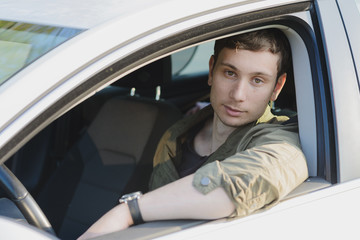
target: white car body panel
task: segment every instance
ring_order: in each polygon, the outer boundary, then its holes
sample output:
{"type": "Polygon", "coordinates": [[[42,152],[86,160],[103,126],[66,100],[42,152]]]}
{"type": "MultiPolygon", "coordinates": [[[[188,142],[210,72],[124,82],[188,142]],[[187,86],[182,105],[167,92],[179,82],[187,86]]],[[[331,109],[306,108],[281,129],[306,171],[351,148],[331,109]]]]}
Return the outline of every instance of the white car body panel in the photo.
{"type": "MultiPolygon", "coordinates": [[[[235,0],[213,1],[191,1],[187,0],[181,1],[171,0],[167,1],[161,0],[135,0],[131,1],[117,0],[104,0],[100,2],[95,0],[79,0],[75,1],[69,0],[55,0],[51,1],[45,0],[31,0],[33,1],[22,0],[16,1],[6,0],[1,1],[0,15],[2,20],[19,21],[56,26],[63,26],[84,29],[88,29],[111,20],[119,16],[123,18],[145,10],[146,12],[165,13],[161,16],[157,15],[156,17],[168,17],[180,15],[180,18],[216,9],[227,8],[228,6],[245,5],[242,9],[255,9],[256,7],[277,6],[280,4],[292,3],[297,1],[291,0],[273,0],[269,1],[261,0],[235,0]]],[[[156,21],[153,15],[149,18],[145,15],[137,19],[137,22],[145,23],[149,21],[140,21],[144,18],[152,21],[156,21]]]]}
{"type": "Polygon", "coordinates": [[[359,177],[360,167],[360,161],[356,157],[359,151],[359,145],[355,144],[348,144],[348,141],[359,141],[360,132],[360,128],[358,124],[358,119],[360,119],[360,97],[359,92],[351,91],[359,87],[356,81],[348,81],[344,84],[345,79],[357,79],[357,75],[354,68],[353,60],[349,45],[343,44],[348,39],[344,28],[342,24],[342,20],[335,2],[331,1],[320,0],[318,3],[321,11],[320,13],[322,20],[324,34],[326,38],[325,42],[330,72],[330,76],[332,81],[332,89],[334,97],[334,106],[336,114],[335,118],[337,123],[342,123],[337,125],[336,131],[338,143],[337,149],[339,156],[338,169],[341,182],[351,180],[359,177]]]}
{"type": "Polygon", "coordinates": [[[19,222],[0,216],[0,221],[1,237],[2,239],[11,240],[27,239],[46,240],[51,240],[58,239],[53,236],[38,229],[30,225],[19,222]]]}
{"type": "Polygon", "coordinates": [[[91,0],[87,1],[81,0],[74,1],[70,0],[56,0],[52,1],[42,0],[31,0],[33,1],[22,0],[16,1],[6,0],[1,1],[0,15],[3,20],[16,21],[45,25],[58,26],[63,26],[84,29],[88,29],[112,19],[118,16],[125,16],[133,13],[136,8],[137,10],[151,7],[162,2],[161,0],[134,1],[114,0],[105,0],[101,1],[91,0]]]}
{"type": "Polygon", "coordinates": [[[359,216],[360,212],[360,206],[358,202],[360,191],[360,180],[355,180],[340,185],[336,185],[302,196],[287,200],[269,210],[243,218],[231,221],[220,220],[185,230],[167,236],[156,238],[159,239],[170,239],[174,240],[187,239],[207,240],[212,239],[318,239],[343,239],[352,240],[359,239],[358,226],[358,222],[356,218],[349,221],[348,216],[359,216]]]}

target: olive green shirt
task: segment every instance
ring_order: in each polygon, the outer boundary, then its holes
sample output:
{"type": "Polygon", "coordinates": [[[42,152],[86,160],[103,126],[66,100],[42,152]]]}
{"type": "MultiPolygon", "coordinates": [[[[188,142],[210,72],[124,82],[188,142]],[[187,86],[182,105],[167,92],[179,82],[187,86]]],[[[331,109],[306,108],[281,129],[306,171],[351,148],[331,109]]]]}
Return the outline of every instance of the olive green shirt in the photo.
{"type": "MultiPolygon", "coordinates": [[[[287,123],[288,118],[284,116],[274,116],[271,112],[268,106],[263,116],[256,121],[240,127],[233,131],[226,140],[207,160],[194,174],[193,185],[199,192],[206,194],[219,187],[223,188],[237,208],[231,217],[248,215],[261,209],[265,209],[274,205],[308,177],[308,171],[305,157],[301,149],[298,134],[298,128],[296,123],[287,123]]],[[[196,114],[181,120],[171,127],[165,133],[160,141],[154,157],[154,167],[150,182],[150,190],[180,179],[176,168],[180,163],[182,158],[181,146],[186,139],[190,130],[213,116],[213,107],[208,106],[196,114]]]]}

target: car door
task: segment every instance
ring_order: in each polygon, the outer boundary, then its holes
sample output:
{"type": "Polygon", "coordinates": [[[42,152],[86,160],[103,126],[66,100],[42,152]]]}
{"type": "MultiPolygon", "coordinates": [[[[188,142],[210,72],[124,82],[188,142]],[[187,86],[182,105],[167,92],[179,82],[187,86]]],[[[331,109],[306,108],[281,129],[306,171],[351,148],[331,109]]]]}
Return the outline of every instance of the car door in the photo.
{"type": "MultiPolygon", "coordinates": [[[[358,116],[358,93],[354,92],[358,84],[352,58],[340,12],[335,1],[232,1],[217,3],[203,1],[180,13],[169,3],[105,24],[82,34],[51,52],[46,56],[16,75],[0,89],[6,94],[0,94],[0,101],[15,101],[13,108],[1,108],[1,112],[8,112],[0,121],[0,160],[3,162],[38,132],[57,118],[85,99],[125,76],[149,63],[180,50],[212,40],[226,36],[260,28],[275,27],[285,31],[290,41],[293,53],[295,95],[297,106],[301,142],[308,161],[310,179],[293,195],[270,211],[229,222],[222,220],[205,224],[171,236],[169,238],[202,238],[232,236],[254,236],[254,232],[267,237],[271,236],[285,238],[296,232],[296,237],[304,237],[309,235],[303,228],[316,232],[319,237],[323,232],[317,230],[330,226],[329,236],[336,233],[336,227],[330,224],[332,219],[326,214],[335,203],[346,199],[343,206],[354,206],[359,190],[357,181],[342,185],[331,185],[356,178],[350,169],[349,161],[359,155],[355,151],[357,131],[349,128],[353,123],[347,116],[358,116]],[[32,85],[38,86],[32,93],[24,92],[24,98],[15,100],[14,94],[30,80],[32,85]],[[157,19],[152,18],[154,11],[158,13],[167,11],[173,13],[157,19]],[[350,83],[345,86],[341,82],[344,72],[350,83]],[[136,22],[140,17],[153,19],[147,22],[136,22]],[[348,135],[355,141],[349,145],[345,144],[348,135]],[[131,28],[125,28],[129,22],[134,23],[131,28]],[[332,26],[337,26],[338,31],[334,34],[332,26]],[[122,34],[117,34],[116,30],[123,28],[122,34]],[[93,51],[89,51],[94,46],[99,46],[93,51]],[[265,231],[258,231],[259,225],[265,231]],[[350,104],[352,108],[342,108],[350,104]]],[[[166,228],[160,223],[139,226],[117,234],[116,237],[130,238],[134,234],[139,234],[150,238],[196,225],[188,222],[181,222],[166,228]]],[[[340,225],[346,230],[355,229],[354,225],[346,221],[349,211],[349,207],[338,217],[345,220],[340,225]]],[[[355,213],[359,213],[359,209],[352,208],[355,213]]]]}

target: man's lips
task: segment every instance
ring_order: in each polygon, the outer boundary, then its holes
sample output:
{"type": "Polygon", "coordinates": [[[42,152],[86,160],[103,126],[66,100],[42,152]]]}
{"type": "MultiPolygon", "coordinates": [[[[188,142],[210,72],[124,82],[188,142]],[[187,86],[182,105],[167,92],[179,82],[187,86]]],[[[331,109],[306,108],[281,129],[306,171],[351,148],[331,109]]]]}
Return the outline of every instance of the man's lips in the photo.
{"type": "Polygon", "coordinates": [[[237,117],[242,115],[247,111],[243,111],[237,108],[232,107],[230,106],[224,105],[226,111],[228,115],[232,116],[233,117],[237,117]]]}

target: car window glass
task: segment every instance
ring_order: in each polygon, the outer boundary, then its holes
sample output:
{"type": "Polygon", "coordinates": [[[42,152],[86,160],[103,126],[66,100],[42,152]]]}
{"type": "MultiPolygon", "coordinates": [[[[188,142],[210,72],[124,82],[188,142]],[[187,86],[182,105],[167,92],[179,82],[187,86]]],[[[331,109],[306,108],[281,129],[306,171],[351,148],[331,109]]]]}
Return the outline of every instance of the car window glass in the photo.
{"type": "Polygon", "coordinates": [[[208,63],[209,59],[213,52],[214,41],[210,41],[212,42],[205,43],[176,53],[171,56],[172,64],[172,70],[173,78],[175,79],[178,77],[186,75],[194,75],[208,72],[208,63]]]}
{"type": "Polygon", "coordinates": [[[33,24],[5,21],[0,21],[0,53],[1,51],[0,60],[0,85],[4,82],[17,71],[48,51],[52,49],[66,40],[74,36],[82,30],[59,27],[45,26],[33,24]]]}

